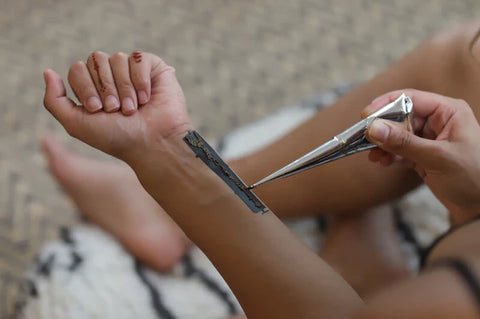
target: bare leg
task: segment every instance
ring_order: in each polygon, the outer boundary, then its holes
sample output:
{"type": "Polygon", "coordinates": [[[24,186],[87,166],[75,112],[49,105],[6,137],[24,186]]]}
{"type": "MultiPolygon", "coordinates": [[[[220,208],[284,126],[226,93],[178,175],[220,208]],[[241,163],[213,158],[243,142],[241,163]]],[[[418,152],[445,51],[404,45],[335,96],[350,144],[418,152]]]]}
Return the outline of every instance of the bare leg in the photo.
{"type": "Polygon", "coordinates": [[[186,250],[191,244],[182,231],[143,188],[132,170],[125,164],[109,163],[81,157],[64,149],[56,140],[49,136],[43,140],[43,148],[49,163],[51,172],[69,195],[82,214],[90,221],[105,229],[118,239],[132,254],[153,268],[160,270],[166,270],[181,258],[186,250]]]}
{"type": "MultiPolygon", "coordinates": [[[[84,158],[65,150],[55,139],[47,138],[43,144],[53,173],[58,181],[70,195],[82,214],[91,221],[110,232],[120,240],[132,254],[138,257],[156,269],[165,270],[179,260],[190,243],[183,233],[157,203],[141,187],[134,173],[128,166],[118,163],[110,163],[84,158]]],[[[406,275],[407,271],[393,228],[391,211],[384,207],[371,210],[363,214],[358,214],[337,216],[328,229],[321,256],[327,262],[344,277],[347,282],[362,296],[375,291],[406,275]]]]}
{"type": "MultiPolygon", "coordinates": [[[[410,87],[465,99],[474,109],[476,116],[480,118],[480,63],[473,58],[469,51],[469,45],[480,25],[478,23],[456,31],[439,35],[419,47],[382,73],[341,98],[331,107],[321,111],[314,117],[277,142],[252,155],[232,163],[233,167],[247,183],[253,183],[317,146],[337,133],[359,120],[361,110],[371,102],[373,98],[388,91],[410,87]]],[[[259,187],[255,191],[278,216],[314,215],[322,213],[345,213],[364,210],[380,203],[394,199],[415,187],[420,182],[415,173],[405,168],[397,166],[381,169],[367,160],[367,153],[354,156],[322,166],[308,172],[291,177],[259,187]]]]}
{"type": "MultiPolygon", "coordinates": [[[[480,64],[471,57],[467,47],[478,26],[471,26],[464,30],[438,36],[421,46],[384,72],[347,95],[284,138],[252,156],[230,163],[246,182],[255,182],[268,173],[307,151],[359,119],[360,110],[374,97],[391,89],[409,87],[435,91],[445,94],[464,98],[475,108],[476,116],[480,118],[480,97],[477,93],[480,86],[480,64]]],[[[152,259],[150,266],[159,269],[166,269],[185,252],[190,243],[180,230],[144,190],[128,166],[103,163],[80,158],[71,153],[67,153],[60,147],[46,145],[48,158],[53,172],[57,179],[67,190],[82,212],[94,222],[117,236],[133,254],[143,260],[152,259]],[[129,199],[124,201],[130,209],[119,209],[110,207],[94,210],[88,204],[93,198],[99,199],[100,190],[111,203],[104,200],[104,204],[116,204],[125,197],[111,195],[120,190],[111,190],[122,185],[122,190],[129,199]],[[145,225],[166,234],[171,231],[173,235],[157,238],[158,234],[146,236],[141,232],[132,230],[130,221],[138,223],[141,216],[146,220],[145,225]],[[90,176],[102,177],[94,182],[106,181],[89,195],[78,195],[92,186],[90,176]],[[111,218],[111,214],[121,213],[124,218],[111,218]],[[142,245],[138,243],[140,236],[145,236],[142,245]],[[55,159],[62,157],[61,161],[55,159]]],[[[256,191],[277,215],[284,217],[325,213],[359,211],[396,197],[417,185],[418,181],[415,174],[400,168],[379,169],[368,161],[365,153],[312,170],[308,173],[293,177],[261,187],[256,191]]],[[[480,52],[480,42],[474,49],[480,52]]]]}
{"type": "Polygon", "coordinates": [[[439,267],[429,268],[431,263],[452,258],[461,260],[467,264],[475,278],[479,278],[480,272],[480,259],[478,258],[480,251],[478,243],[480,231],[480,222],[477,221],[462,227],[445,237],[432,251],[427,261],[426,268],[419,276],[403,281],[385,289],[368,298],[367,305],[356,318],[437,318],[479,318],[479,308],[473,292],[458,273],[454,271],[452,267],[439,267]]]}
{"type": "MultiPolygon", "coordinates": [[[[474,277],[478,278],[480,274],[480,261],[478,257],[480,253],[478,242],[480,230],[480,222],[476,221],[460,228],[443,239],[432,251],[427,261],[427,268],[417,276],[381,288],[366,299],[366,305],[353,318],[359,319],[384,318],[478,318],[478,307],[472,291],[459,274],[450,267],[439,267],[432,269],[428,269],[431,264],[446,259],[454,258],[464,261],[469,267],[474,277]]],[[[229,319],[244,319],[244,316],[236,316],[229,319]]]]}
{"type": "Polygon", "coordinates": [[[405,257],[400,247],[400,242],[394,228],[393,213],[391,208],[387,206],[381,206],[359,214],[343,215],[334,217],[335,219],[326,232],[324,244],[320,256],[328,263],[353,287],[362,298],[378,291],[409,275],[405,257]]]}

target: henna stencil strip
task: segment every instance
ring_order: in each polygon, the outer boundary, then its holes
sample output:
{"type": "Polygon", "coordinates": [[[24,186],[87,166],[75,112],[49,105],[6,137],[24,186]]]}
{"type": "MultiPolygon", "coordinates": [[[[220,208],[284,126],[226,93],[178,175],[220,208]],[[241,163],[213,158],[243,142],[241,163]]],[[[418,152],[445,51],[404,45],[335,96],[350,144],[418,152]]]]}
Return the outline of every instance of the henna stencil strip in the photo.
{"type": "Polygon", "coordinates": [[[251,210],[255,213],[259,212],[264,213],[268,211],[266,207],[247,186],[240,179],[220,157],[212,147],[202,138],[198,132],[194,131],[190,131],[183,139],[189,146],[196,155],[199,158],[214,172],[218,175],[251,210]]]}

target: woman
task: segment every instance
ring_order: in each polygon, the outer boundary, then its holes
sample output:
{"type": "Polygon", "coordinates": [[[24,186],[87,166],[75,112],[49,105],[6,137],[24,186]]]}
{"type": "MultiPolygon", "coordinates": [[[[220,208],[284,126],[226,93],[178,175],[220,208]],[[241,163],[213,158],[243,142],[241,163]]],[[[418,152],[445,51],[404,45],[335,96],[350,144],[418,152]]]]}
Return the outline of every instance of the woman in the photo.
{"type": "MultiPolygon", "coordinates": [[[[139,51],[129,56],[118,54],[111,56],[98,52],[91,55],[86,63],[73,64],[69,74],[69,82],[83,106],[78,108],[66,97],[62,79],[51,70],[45,72],[46,84],[45,105],[70,134],[95,147],[125,161],[135,172],[143,186],[138,185],[130,170],[123,167],[96,170],[107,176],[126,176],[127,183],[120,192],[126,196],[112,204],[112,194],[119,195],[113,177],[89,190],[102,191],[96,202],[85,200],[89,195],[73,177],[64,177],[66,163],[61,163],[62,148],[50,140],[45,144],[54,172],[67,188],[83,212],[114,234],[136,255],[156,268],[164,268],[180,258],[189,244],[179,228],[166,216],[161,207],[209,257],[230,285],[250,318],[299,317],[414,317],[423,318],[448,317],[450,309],[454,318],[479,316],[472,295],[462,285],[462,279],[447,267],[439,267],[414,279],[383,289],[372,300],[362,300],[352,288],[322,260],[301,244],[272,213],[253,214],[227,184],[198,159],[183,139],[193,128],[188,118],[182,92],[171,69],[160,58],[139,51]],[[141,214],[133,216],[118,211],[118,218],[95,215],[101,204],[109,211],[114,211],[111,206],[144,205],[141,214]],[[145,230],[141,238],[131,229],[134,225],[145,230]],[[454,299],[455,308],[449,304],[454,299]]],[[[479,165],[475,139],[480,130],[473,114],[478,117],[480,73],[469,48],[478,26],[472,25],[458,31],[433,38],[371,81],[358,88],[276,143],[231,165],[247,183],[258,180],[271,170],[299,156],[355,121],[363,105],[369,105],[365,112],[370,112],[399,95],[396,91],[369,103],[376,95],[399,88],[411,87],[463,98],[473,107],[473,113],[463,102],[437,95],[413,90],[408,92],[414,101],[415,109],[413,124],[419,137],[387,124],[387,131],[378,122],[369,129],[369,138],[383,149],[370,152],[370,159],[389,166],[395,153],[415,163],[415,170],[397,165],[381,170],[370,164],[365,156],[359,155],[258,189],[257,194],[278,216],[287,217],[293,214],[354,213],[401,195],[421,183],[418,173],[450,211],[454,225],[460,225],[472,219],[477,211],[479,165]]],[[[426,263],[458,255],[463,258],[448,263],[464,270],[466,257],[471,267],[467,274],[479,272],[475,241],[479,223],[473,222],[440,241],[426,263]]],[[[71,156],[72,161],[83,162],[84,172],[97,165],[71,156]]],[[[392,267],[388,280],[398,279],[402,272],[392,267]]]]}

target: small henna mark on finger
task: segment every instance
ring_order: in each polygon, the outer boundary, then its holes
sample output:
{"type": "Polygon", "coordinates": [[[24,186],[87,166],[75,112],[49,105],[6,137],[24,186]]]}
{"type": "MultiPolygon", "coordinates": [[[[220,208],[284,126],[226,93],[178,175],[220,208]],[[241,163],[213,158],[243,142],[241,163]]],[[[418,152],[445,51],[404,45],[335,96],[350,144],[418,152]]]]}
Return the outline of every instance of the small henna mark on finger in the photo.
{"type": "Polygon", "coordinates": [[[105,94],[106,88],[103,81],[101,76],[100,75],[100,68],[98,62],[96,61],[95,54],[92,55],[92,60],[94,65],[94,69],[96,72],[98,80],[100,87],[100,91],[105,94]]]}
{"type": "Polygon", "coordinates": [[[138,63],[142,62],[142,52],[140,51],[136,51],[132,53],[132,57],[136,63],[138,63]]]}

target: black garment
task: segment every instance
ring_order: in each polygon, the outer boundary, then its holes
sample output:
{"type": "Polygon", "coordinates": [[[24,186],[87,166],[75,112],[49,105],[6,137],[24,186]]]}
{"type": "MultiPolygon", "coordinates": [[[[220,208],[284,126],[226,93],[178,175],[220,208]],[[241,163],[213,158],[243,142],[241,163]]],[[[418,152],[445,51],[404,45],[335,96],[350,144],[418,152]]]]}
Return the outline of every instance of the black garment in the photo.
{"type": "Polygon", "coordinates": [[[464,226],[480,220],[480,216],[476,216],[476,217],[461,225],[454,227],[453,227],[437,238],[423,251],[421,252],[420,259],[420,269],[424,269],[426,261],[431,252],[434,248],[436,246],[446,237],[464,226]]]}
{"type": "Polygon", "coordinates": [[[429,269],[433,269],[441,267],[447,267],[455,271],[466,285],[474,297],[476,301],[478,307],[480,308],[480,284],[477,278],[470,268],[468,264],[464,261],[457,258],[447,258],[433,263],[433,264],[429,265],[429,269]]]}

